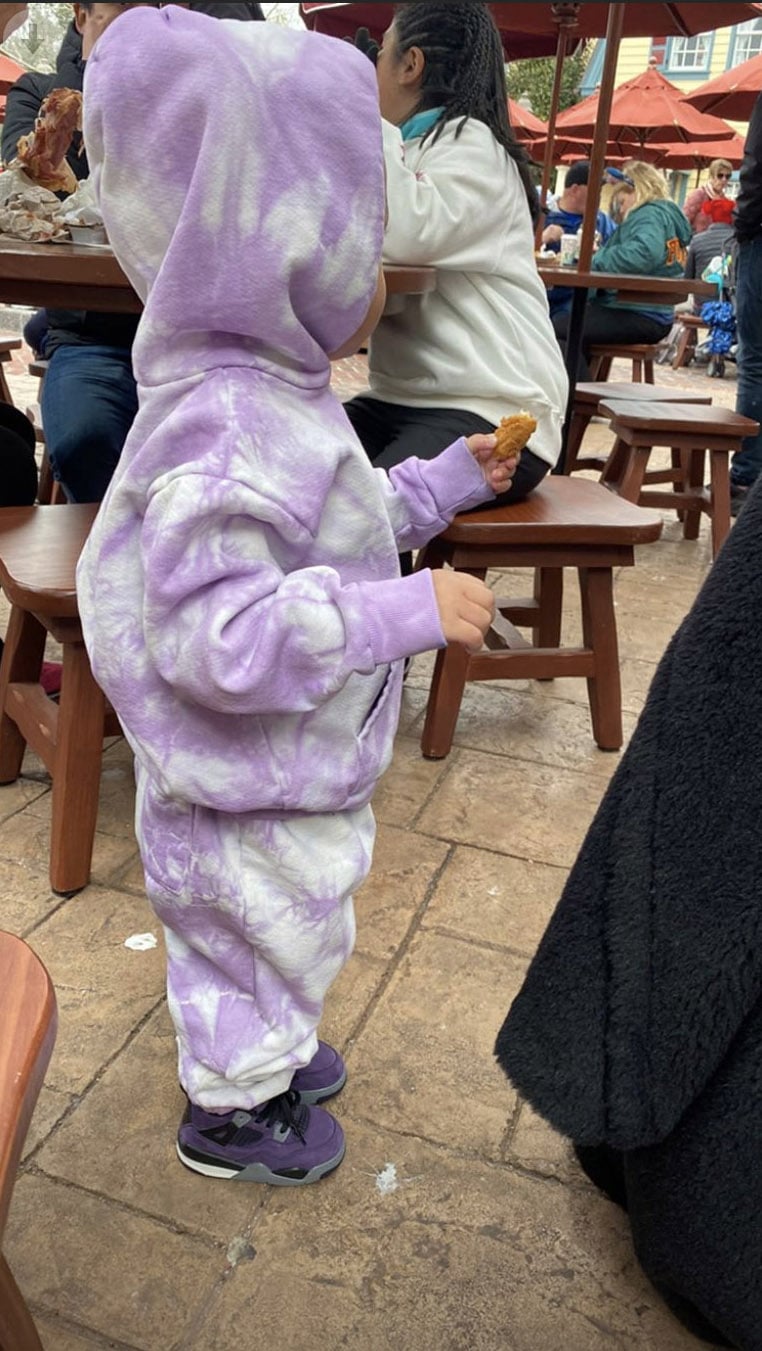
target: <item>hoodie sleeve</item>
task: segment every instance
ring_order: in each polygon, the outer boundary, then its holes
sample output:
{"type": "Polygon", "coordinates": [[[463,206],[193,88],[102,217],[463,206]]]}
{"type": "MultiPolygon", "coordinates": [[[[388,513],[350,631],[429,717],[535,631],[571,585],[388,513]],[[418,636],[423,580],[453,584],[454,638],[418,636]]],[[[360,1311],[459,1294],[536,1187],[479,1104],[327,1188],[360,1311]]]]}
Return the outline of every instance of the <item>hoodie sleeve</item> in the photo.
{"type": "Polygon", "coordinates": [[[426,155],[426,168],[415,172],[406,164],[404,144],[399,128],[383,121],[384,150],[387,181],[388,220],[384,246],[384,257],[390,264],[429,265],[456,270],[490,271],[494,268],[496,243],[494,198],[489,195],[495,176],[495,158],[492,146],[474,136],[465,144],[464,138],[443,137],[426,155]]]}
{"type": "Polygon", "coordinates": [[[143,525],[142,557],[145,592],[143,624],[146,647],[160,675],[179,696],[215,712],[243,715],[309,712],[329,701],[354,673],[369,674],[377,667],[445,644],[431,574],[427,570],[407,578],[343,585],[335,569],[313,566],[285,574],[277,564],[278,538],[285,529],[294,531],[295,523],[282,517],[280,509],[244,485],[201,475],[182,475],[157,491],[150,500],[143,525]]]}
{"type": "Polygon", "coordinates": [[[432,461],[424,461],[412,456],[389,472],[378,470],[382,491],[397,544],[401,552],[422,547],[447,527],[458,512],[471,510],[495,498],[481,469],[468,449],[465,439],[461,438],[432,461]]]}
{"type": "Polygon", "coordinates": [[[688,195],[683,207],[684,212],[692,228],[695,229],[700,219],[702,207],[707,198],[706,190],[700,186],[688,195]]]}

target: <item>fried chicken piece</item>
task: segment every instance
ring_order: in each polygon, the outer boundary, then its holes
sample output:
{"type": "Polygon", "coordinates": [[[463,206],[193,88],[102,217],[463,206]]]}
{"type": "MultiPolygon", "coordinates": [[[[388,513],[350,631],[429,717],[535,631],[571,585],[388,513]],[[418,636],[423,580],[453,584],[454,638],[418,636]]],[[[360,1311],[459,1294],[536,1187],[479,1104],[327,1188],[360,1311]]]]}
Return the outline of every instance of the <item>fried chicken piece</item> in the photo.
{"type": "Polygon", "coordinates": [[[77,91],[66,89],[56,89],[44,100],[33,132],[19,140],[17,154],[18,161],[30,179],[40,186],[55,192],[73,193],[77,186],[77,178],[66,159],[74,134],[82,127],[82,95],[77,91]]]}
{"type": "Polygon", "coordinates": [[[495,432],[498,442],[495,453],[497,458],[501,460],[506,460],[518,455],[525,447],[537,428],[537,421],[526,412],[503,419],[495,432]]]}

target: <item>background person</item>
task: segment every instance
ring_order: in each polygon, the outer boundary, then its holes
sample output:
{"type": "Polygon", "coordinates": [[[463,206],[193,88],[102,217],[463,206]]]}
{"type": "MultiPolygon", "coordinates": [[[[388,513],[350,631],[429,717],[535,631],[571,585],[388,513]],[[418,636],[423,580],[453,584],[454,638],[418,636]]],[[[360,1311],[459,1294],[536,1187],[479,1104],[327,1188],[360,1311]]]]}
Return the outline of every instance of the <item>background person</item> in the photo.
{"type": "Polygon", "coordinates": [[[684,211],[694,232],[699,235],[709,228],[712,219],[702,212],[705,203],[727,198],[729,185],[733,172],[733,168],[729,161],[717,158],[709,167],[709,177],[707,181],[689,194],[684,205],[684,211]]]}
{"type": "MultiPolygon", "coordinates": [[[[682,277],[692,232],[684,214],[670,198],[666,178],[651,165],[634,160],[624,167],[633,185],[627,194],[625,184],[619,191],[620,210],[625,216],[609,243],[598,250],[592,261],[592,271],[616,274],[639,274],[655,277],[682,277]]],[[[616,344],[656,344],[669,334],[674,318],[674,306],[646,306],[620,299],[616,292],[597,292],[587,305],[583,335],[580,380],[588,380],[592,346],[616,344]]],[[[569,314],[564,313],[555,315],[553,324],[562,346],[568,334],[569,314]]]]}
{"type": "Polygon", "coordinates": [[[426,294],[394,298],[371,340],[369,354],[370,391],[349,401],[345,409],[373,464],[389,471],[412,454],[428,460],[461,435],[493,430],[503,417],[526,410],[538,423],[505,501],[518,501],[541,481],[558,459],[567,391],[566,374],[549,324],[547,298],[534,261],[533,221],[539,209],[525,154],[515,142],[507,120],[503,52],[500,37],[487,5],[467,2],[400,4],[378,59],[378,79],[384,137],[388,210],[384,255],[387,263],[431,265],[437,269],[436,288],[426,294]]]}
{"type": "MultiPolygon", "coordinates": [[[[590,191],[590,162],[582,159],[572,164],[568,169],[562,193],[546,214],[545,228],[542,235],[542,242],[545,249],[556,253],[560,251],[563,234],[577,234],[583,225],[590,191]]],[[[551,288],[548,294],[551,317],[570,310],[573,296],[573,290],[560,284],[551,288]]],[[[615,231],[616,223],[610,214],[599,209],[596,220],[596,233],[598,246],[605,244],[615,231]]]]}
{"type": "MultiPolygon", "coordinates": [[[[70,501],[81,502],[102,500],[137,410],[137,393],[132,371],[131,349],[140,316],[48,309],[29,334],[40,356],[50,361],[41,393],[41,412],[51,467],[70,501]]],[[[26,74],[9,91],[2,140],[3,160],[13,159],[20,138],[32,131],[45,98],[56,88],[83,89],[85,65],[99,37],[130,5],[89,3],[73,5],[74,21],[61,46],[56,75],[26,74]]],[[[66,158],[79,181],[89,177],[89,165],[78,133],[66,158]]]]}

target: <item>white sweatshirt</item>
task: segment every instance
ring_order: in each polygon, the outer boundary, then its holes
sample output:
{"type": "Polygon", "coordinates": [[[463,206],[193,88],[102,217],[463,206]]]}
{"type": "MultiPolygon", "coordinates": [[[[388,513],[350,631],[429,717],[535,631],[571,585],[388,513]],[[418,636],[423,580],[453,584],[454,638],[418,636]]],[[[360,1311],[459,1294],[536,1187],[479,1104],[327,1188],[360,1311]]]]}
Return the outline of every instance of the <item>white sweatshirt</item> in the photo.
{"type": "Polygon", "coordinates": [[[559,455],[568,384],[561,353],[550,322],[546,290],[536,271],[532,230],[524,188],[517,168],[485,124],[471,118],[456,139],[460,119],[449,122],[435,145],[418,139],[404,143],[398,127],[383,122],[389,217],[383,256],[389,264],[431,265],[437,268],[437,289],[426,294],[394,299],[370,343],[370,383],[372,396],[383,401],[418,407],[446,407],[466,410],[496,424],[504,417],[526,409],[539,423],[529,449],[552,465],[559,455]]]}

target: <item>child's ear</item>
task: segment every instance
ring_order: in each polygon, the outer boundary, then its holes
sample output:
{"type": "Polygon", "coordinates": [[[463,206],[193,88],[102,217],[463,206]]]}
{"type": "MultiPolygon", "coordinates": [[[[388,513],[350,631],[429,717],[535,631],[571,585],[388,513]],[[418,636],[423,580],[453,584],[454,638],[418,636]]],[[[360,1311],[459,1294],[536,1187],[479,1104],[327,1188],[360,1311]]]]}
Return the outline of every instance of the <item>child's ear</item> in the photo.
{"type": "Polygon", "coordinates": [[[425,65],[425,55],[420,47],[411,47],[405,52],[400,64],[398,77],[400,84],[407,86],[416,86],[422,82],[425,65]]]}

